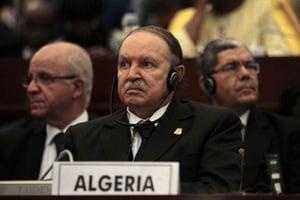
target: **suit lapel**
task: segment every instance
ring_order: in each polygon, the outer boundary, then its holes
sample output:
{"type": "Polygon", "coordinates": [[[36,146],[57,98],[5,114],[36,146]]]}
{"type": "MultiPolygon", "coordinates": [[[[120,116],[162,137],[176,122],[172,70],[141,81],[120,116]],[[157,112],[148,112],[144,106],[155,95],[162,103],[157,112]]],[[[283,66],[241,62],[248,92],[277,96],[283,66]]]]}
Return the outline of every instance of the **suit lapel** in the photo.
{"type": "Polygon", "coordinates": [[[32,153],[32,172],[36,174],[36,176],[37,178],[40,170],[42,159],[44,148],[46,136],[46,131],[45,124],[39,124],[33,131],[34,136],[30,142],[31,143],[30,146],[36,150],[33,150],[32,153]]]}
{"type": "Polygon", "coordinates": [[[161,156],[171,148],[187,131],[190,126],[191,120],[185,120],[185,119],[192,117],[191,111],[185,106],[180,104],[176,101],[174,101],[167,110],[166,117],[162,118],[152,134],[148,142],[143,149],[143,153],[139,160],[150,161],[158,160],[161,156]]]}
{"type": "Polygon", "coordinates": [[[265,161],[265,156],[268,152],[270,148],[273,135],[273,130],[268,121],[260,111],[252,110],[250,114],[247,127],[245,139],[245,161],[244,186],[247,187],[251,187],[260,180],[264,180],[266,178],[265,175],[266,168],[265,161]]]}
{"type": "Polygon", "coordinates": [[[23,132],[26,133],[22,136],[26,138],[27,139],[23,139],[19,140],[25,142],[24,147],[21,153],[23,155],[20,159],[19,157],[18,160],[21,166],[17,168],[20,169],[22,173],[26,172],[29,173],[23,176],[29,177],[34,179],[38,178],[43,152],[46,135],[45,126],[45,124],[35,120],[33,120],[32,125],[28,129],[23,132]]]}
{"type": "Polygon", "coordinates": [[[267,154],[271,144],[273,133],[273,132],[272,128],[267,120],[263,115],[263,114],[255,110],[253,110],[250,114],[246,132],[245,141],[246,156],[245,161],[251,163],[259,161],[264,160],[264,156],[267,154]]]}
{"type": "MultiPolygon", "coordinates": [[[[188,131],[191,121],[185,119],[192,117],[191,110],[186,106],[174,101],[170,106],[167,111],[166,116],[162,118],[152,134],[148,142],[144,148],[140,161],[152,161],[157,160],[188,131]]],[[[101,143],[104,149],[107,160],[112,160],[123,161],[128,160],[129,153],[131,152],[131,136],[130,131],[128,126],[119,124],[112,119],[110,122],[104,125],[104,129],[100,138],[101,139],[101,143]]],[[[115,119],[128,123],[128,120],[126,114],[126,110],[121,111],[121,112],[114,114],[115,119]]]]}
{"type": "MultiPolygon", "coordinates": [[[[129,154],[131,151],[131,137],[129,127],[125,125],[120,124],[116,122],[112,119],[109,123],[105,124],[104,127],[103,133],[100,138],[101,139],[101,143],[104,149],[106,157],[108,160],[117,161],[127,161],[128,159],[129,154]]],[[[128,121],[126,115],[126,111],[123,111],[116,114],[115,117],[118,120],[128,123],[128,121]]]]}

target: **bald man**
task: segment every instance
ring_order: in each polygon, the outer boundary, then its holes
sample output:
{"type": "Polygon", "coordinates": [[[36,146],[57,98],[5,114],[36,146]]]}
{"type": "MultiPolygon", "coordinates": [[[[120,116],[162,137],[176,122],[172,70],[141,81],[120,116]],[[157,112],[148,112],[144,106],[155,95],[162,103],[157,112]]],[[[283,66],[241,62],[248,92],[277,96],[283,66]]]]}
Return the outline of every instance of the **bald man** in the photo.
{"type": "MultiPolygon", "coordinates": [[[[93,71],[91,59],[86,51],[79,46],[71,43],[63,42],[58,42],[44,46],[35,53],[30,62],[28,72],[24,80],[23,85],[26,90],[27,94],[30,112],[30,117],[20,120],[10,125],[1,128],[0,133],[0,180],[32,180],[41,178],[57,157],[59,149],[56,144],[57,133],[64,133],[68,127],[77,123],[87,121],[91,118],[88,114],[86,109],[89,104],[92,89],[93,71]]],[[[52,178],[50,172],[45,178],[52,178]]]]}

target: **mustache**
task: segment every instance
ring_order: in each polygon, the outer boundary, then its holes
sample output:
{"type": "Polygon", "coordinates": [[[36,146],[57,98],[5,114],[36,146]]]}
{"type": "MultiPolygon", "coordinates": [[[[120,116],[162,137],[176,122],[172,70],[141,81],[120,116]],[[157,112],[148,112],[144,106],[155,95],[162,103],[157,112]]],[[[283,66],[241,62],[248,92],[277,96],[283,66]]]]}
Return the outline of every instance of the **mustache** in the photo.
{"type": "Polygon", "coordinates": [[[124,93],[128,91],[128,90],[133,88],[135,89],[139,89],[143,91],[147,91],[148,90],[148,86],[146,85],[144,81],[140,80],[133,80],[135,81],[130,81],[126,82],[122,89],[123,94],[124,93]]]}
{"type": "Polygon", "coordinates": [[[246,81],[244,81],[240,83],[236,89],[238,90],[236,91],[238,91],[246,87],[250,87],[256,89],[255,85],[250,81],[248,80],[246,81]]]}

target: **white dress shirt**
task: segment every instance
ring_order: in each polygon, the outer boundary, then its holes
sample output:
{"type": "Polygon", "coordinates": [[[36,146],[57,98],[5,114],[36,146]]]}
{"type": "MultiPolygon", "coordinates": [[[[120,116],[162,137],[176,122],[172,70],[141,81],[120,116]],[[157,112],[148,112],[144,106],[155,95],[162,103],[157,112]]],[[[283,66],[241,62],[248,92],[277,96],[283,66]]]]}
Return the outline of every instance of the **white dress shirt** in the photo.
{"type": "MultiPolygon", "coordinates": [[[[46,139],[44,149],[41,166],[39,175],[39,179],[43,176],[53,163],[55,160],[57,156],[56,147],[54,142],[52,141],[56,134],[63,132],[65,133],[66,131],[69,127],[78,123],[84,122],[88,121],[88,115],[86,109],[84,112],[68,125],[62,130],[58,129],[58,128],[53,126],[49,124],[46,125],[46,139]]],[[[44,180],[49,179],[51,179],[52,176],[52,172],[50,172],[44,179],[44,180]]]]}
{"type": "MultiPolygon", "coordinates": [[[[130,124],[138,124],[144,122],[148,120],[152,122],[161,118],[166,111],[168,107],[169,104],[167,104],[156,111],[150,118],[144,119],[143,119],[139,117],[133,113],[127,108],[127,113],[128,119],[130,124]]],[[[131,135],[131,146],[133,158],[135,157],[141,144],[142,140],[140,134],[136,131],[135,131],[133,126],[130,127],[131,135]]],[[[157,122],[153,125],[157,126],[158,124],[158,122],[157,122]]]]}
{"type": "Polygon", "coordinates": [[[241,130],[242,135],[242,139],[244,142],[246,129],[247,128],[247,124],[250,112],[250,110],[247,111],[241,115],[240,114],[240,118],[243,128],[241,130]]]}

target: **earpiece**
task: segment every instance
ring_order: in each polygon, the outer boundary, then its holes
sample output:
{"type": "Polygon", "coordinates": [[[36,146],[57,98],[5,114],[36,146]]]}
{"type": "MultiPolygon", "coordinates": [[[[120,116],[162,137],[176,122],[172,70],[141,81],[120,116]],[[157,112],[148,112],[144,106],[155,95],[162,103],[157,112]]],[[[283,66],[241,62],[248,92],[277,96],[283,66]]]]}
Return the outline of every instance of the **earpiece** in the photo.
{"type": "Polygon", "coordinates": [[[175,90],[176,90],[180,83],[180,80],[176,71],[177,70],[172,69],[174,68],[172,66],[168,74],[167,81],[167,87],[170,92],[174,91],[175,90]]]}
{"type": "Polygon", "coordinates": [[[206,90],[209,95],[214,95],[216,91],[216,83],[214,78],[210,76],[205,76],[204,78],[204,82],[205,88],[206,90]]]}
{"type": "Polygon", "coordinates": [[[216,91],[216,82],[214,78],[212,77],[210,72],[209,71],[208,66],[208,62],[207,58],[210,56],[206,55],[206,49],[210,47],[211,46],[207,46],[203,52],[200,55],[197,60],[197,66],[199,74],[201,74],[204,78],[204,84],[205,90],[208,95],[214,95],[216,91]]]}

